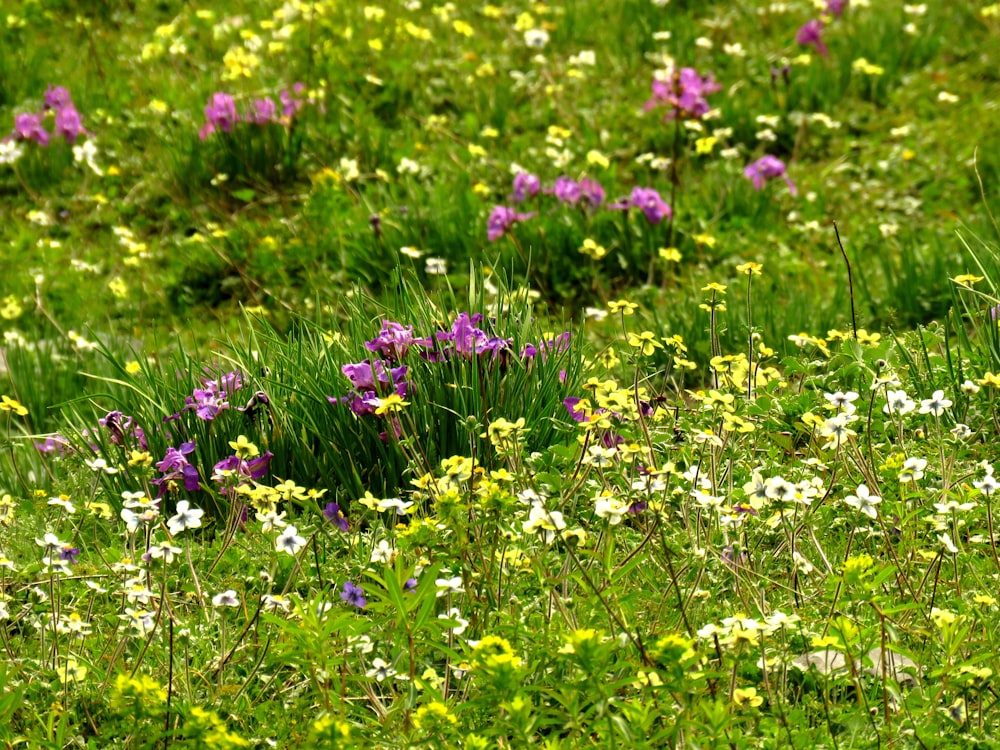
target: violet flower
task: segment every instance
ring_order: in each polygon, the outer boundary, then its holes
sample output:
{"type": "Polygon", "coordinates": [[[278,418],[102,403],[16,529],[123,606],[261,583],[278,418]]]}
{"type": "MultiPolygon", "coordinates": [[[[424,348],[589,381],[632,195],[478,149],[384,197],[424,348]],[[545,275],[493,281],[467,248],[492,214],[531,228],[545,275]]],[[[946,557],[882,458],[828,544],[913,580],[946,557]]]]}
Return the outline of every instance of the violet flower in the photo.
{"type": "Polygon", "coordinates": [[[58,111],[68,106],[73,105],[69,90],[62,86],[55,86],[49,85],[44,95],[44,108],[58,111]]]}
{"type": "Polygon", "coordinates": [[[55,135],[64,137],[67,143],[71,145],[75,144],[77,138],[82,134],[86,134],[87,131],[83,128],[80,116],[74,105],[71,103],[56,111],[55,120],[55,135]]]}
{"type": "Polygon", "coordinates": [[[327,504],[323,511],[324,517],[340,530],[346,533],[349,529],[349,524],[340,507],[335,501],[327,504]]]}
{"type": "Polygon", "coordinates": [[[582,196],[581,185],[577,182],[566,176],[560,176],[555,182],[550,192],[558,199],[562,202],[572,205],[578,203],[582,196]]]}
{"type": "Polygon", "coordinates": [[[245,121],[262,126],[272,122],[277,122],[278,118],[276,103],[269,96],[262,99],[257,99],[252,102],[250,111],[246,115],[245,121]]]}
{"type": "Polygon", "coordinates": [[[595,180],[589,178],[585,178],[580,181],[579,186],[583,199],[589,203],[592,208],[597,208],[604,202],[606,195],[605,191],[601,185],[595,180]]]}
{"type": "Polygon", "coordinates": [[[672,219],[672,209],[661,197],[656,189],[636,187],[633,191],[629,202],[631,206],[638,207],[643,211],[650,223],[658,224],[665,218],[672,219]]]}
{"type": "Polygon", "coordinates": [[[488,238],[490,242],[494,242],[503,236],[514,223],[529,220],[535,216],[536,212],[524,213],[519,213],[514,209],[503,206],[496,206],[491,213],[488,219],[488,238]]]}
{"type": "Polygon", "coordinates": [[[161,497],[172,484],[182,480],[186,490],[191,491],[200,489],[200,479],[197,468],[189,462],[187,458],[195,449],[195,442],[186,442],[181,444],[179,448],[169,447],[163,459],[155,464],[155,468],[164,475],[154,479],[150,483],[160,486],[160,493],[161,497]]]}
{"type": "Polygon", "coordinates": [[[692,68],[687,67],[674,72],[665,80],[654,79],[652,86],[653,97],[644,104],[644,110],[648,111],[661,104],[669,107],[665,119],[670,120],[677,118],[684,119],[699,119],[709,112],[711,108],[707,101],[707,96],[720,90],[721,86],[715,81],[712,74],[702,75],[692,68]]]}
{"type": "Polygon", "coordinates": [[[779,177],[784,179],[792,195],[797,195],[797,189],[795,185],[786,173],[786,165],[779,159],[771,155],[766,155],[746,167],[744,171],[745,176],[753,181],[754,190],[762,190],[768,180],[779,177]]]}
{"type": "Polygon", "coordinates": [[[414,330],[412,325],[404,326],[396,322],[384,320],[382,329],[375,339],[365,342],[365,348],[392,361],[398,361],[405,357],[410,348],[415,345],[421,345],[426,346],[430,344],[430,340],[414,338],[414,330]]]}
{"type": "Polygon", "coordinates": [[[40,116],[33,113],[24,113],[15,116],[15,127],[11,136],[19,140],[29,141],[33,141],[44,147],[48,146],[50,141],[49,134],[42,125],[40,116]]]}
{"type": "Polygon", "coordinates": [[[517,202],[522,202],[528,197],[532,197],[538,194],[540,190],[540,181],[539,176],[525,172],[519,172],[513,179],[513,193],[511,199],[517,202]]]}
{"type": "Polygon", "coordinates": [[[819,54],[825,57],[829,54],[826,46],[821,39],[821,35],[824,25],[822,21],[818,19],[814,19],[800,27],[796,35],[796,42],[801,45],[806,46],[813,45],[819,54]]]}
{"type": "Polygon", "coordinates": [[[230,132],[239,118],[236,111],[235,101],[232,96],[223,92],[216,92],[211,98],[205,109],[206,123],[199,131],[199,137],[202,141],[218,130],[226,133],[230,132]]]}
{"type": "Polygon", "coordinates": [[[835,18],[840,18],[846,8],[849,4],[849,0],[827,0],[827,12],[835,18]]]}
{"type": "Polygon", "coordinates": [[[352,581],[346,581],[343,585],[343,589],[339,596],[346,602],[360,609],[366,608],[367,601],[364,595],[363,587],[355,585],[352,581]]]}

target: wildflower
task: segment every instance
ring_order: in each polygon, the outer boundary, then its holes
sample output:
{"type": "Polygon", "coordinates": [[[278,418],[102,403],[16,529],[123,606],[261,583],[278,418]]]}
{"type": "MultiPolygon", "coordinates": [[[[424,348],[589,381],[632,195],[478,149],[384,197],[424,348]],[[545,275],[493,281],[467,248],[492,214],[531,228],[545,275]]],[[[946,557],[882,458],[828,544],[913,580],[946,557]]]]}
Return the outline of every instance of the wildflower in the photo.
{"type": "Polygon", "coordinates": [[[514,201],[521,202],[528,198],[538,194],[540,190],[540,180],[538,176],[527,172],[522,171],[515,175],[513,179],[513,193],[511,197],[514,201]]]}
{"type": "Polygon", "coordinates": [[[629,205],[640,208],[650,223],[658,224],[665,218],[672,219],[672,208],[664,202],[660,195],[655,189],[637,187],[634,188],[629,201],[629,205]]]}
{"type": "Polygon", "coordinates": [[[639,334],[631,333],[628,334],[628,341],[629,345],[639,349],[644,356],[652,356],[657,348],[663,349],[663,345],[657,340],[652,332],[648,331],[644,331],[639,334]]]}
{"type": "Polygon", "coordinates": [[[834,393],[825,393],[824,397],[832,406],[836,407],[838,411],[842,411],[852,415],[855,410],[853,402],[859,398],[859,394],[853,391],[845,392],[838,391],[834,393]]]}
{"type": "Polygon", "coordinates": [[[217,608],[222,607],[239,607],[239,600],[235,591],[231,589],[229,589],[212,597],[212,605],[217,608]]]}
{"type": "Polygon", "coordinates": [[[276,551],[285,552],[292,555],[296,555],[306,544],[307,540],[303,537],[298,535],[297,528],[293,525],[288,525],[276,539],[275,544],[276,551]]]}
{"type": "Polygon", "coordinates": [[[827,13],[836,18],[840,18],[849,3],[849,0],[827,0],[827,13]]]}
{"type": "Polygon", "coordinates": [[[343,589],[340,593],[341,599],[359,609],[364,609],[367,605],[367,601],[364,595],[363,587],[355,585],[352,581],[346,581],[343,585],[343,589]]]}
{"type": "Polygon", "coordinates": [[[901,390],[889,390],[887,393],[887,402],[882,410],[887,414],[905,414],[913,410],[916,406],[915,402],[909,398],[905,391],[901,390]]]}
{"type": "Polygon", "coordinates": [[[869,488],[864,484],[860,484],[856,490],[856,494],[848,495],[844,502],[870,518],[874,520],[877,516],[876,505],[882,501],[880,496],[871,494],[869,488]]]}
{"type": "Polygon", "coordinates": [[[191,528],[196,528],[202,525],[201,521],[204,511],[200,509],[190,507],[189,501],[185,500],[179,500],[176,506],[176,513],[167,521],[168,529],[172,535],[176,535],[185,530],[191,528]]]}
{"type": "Polygon", "coordinates": [[[945,410],[952,406],[952,401],[945,398],[943,390],[935,390],[930,399],[923,399],[918,413],[925,414],[931,414],[935,417],[940,417],[945,410]]]}
{"type": "Polygon", "coordinates": [[[555,532],[564,530],[567,526],[560,511],[549,511],[541,504],[533,504],[529,513],[529,518],[522,524],[523,533],[531,533],[540,531],[546,544],[551,544],[555,538],[555,532]]]}
{"type": "Polygon", "coordinates": [[[33,141],[44,147],[49,145],[50,140],[49,134],[42,125],[41,118],[38,114],[28,113],[23,113],[15,117],[15,127],[10,137],[23,141],[33,141]]]}
{"type": "Polygon", "coordinates": [[[327,504],[323,511],[324,517],[340,530],[346,532],[349,528],[347,520],[338,503],[332,502],[327,504]]]}
{"type": "Polygon", "coordinates": [[[438,614],[438,619],[446,620],[454,622],[449,628],[454,635],[461,635],[469,625],[469,621],[461,617],[461,612],[456,608],[452,608],[446,613],[438,614]]]}
{"type": "Polygon", "coordinates": [[[396,670],[393,668],[381,658],[375,658],[372,663],[372,668],[366,672],[366,677],[375,679],[376,681],[381,682],[397,674],[396,670]]]}
{"type": "Polygon", "coordinates": [[[648,111],[661,104],[670,107],[664,119],[700,119],[709,112],[711,108],[707,101],[706,96],[721,90],[721,86],[716,82],[711,74],[702,77],[694,68],[686,67],[678,71],[673,70],[663,79],[655,77],[652,83],[653,97],[644,104],[644,111],[648,111]]]}
{"type": "Polygon", "coordinates": [[[198,135],[201,140],[205,140],[210,135],[219,130],[226,133],[231,132],[235,124],[239,119],[236,110],[235,101],[232,96],[223,92],[218,92],[213,95],[204,109],[206,122],[199,131],[198,135]]]}
{"type": "Polygon", "coordinates": [[[755,190],[762,190],[768,180],[779,177],[783,178],[793,196],[797,194],[797,189],[795,185],[787,175],[785,164],[779,158],[769,155],[765,155],[745,168],[744,173],[747,178],[752,180],[755,190]]]}
{"type": "Polygon", "coordinates": [[[981,480],[974,480],[973,485],[984,495],[989,497],[1000,488],[1000,483],[998,483],[993,474],[993,468],[988,463],[986,466],[986,472],[984,476],[981,480]]]}
{"type": "Polygon", "coordinates": [[[150,546],[148,555],[154,559],[163,559],[165,563],[169,564],[173,562],[174,557],[182,552],[182,548],[176,547],[168,540],[163,540],[150,546]]]}
{"type": "Polygon", "coordinates": [[[434,580],[437,588],[436,596],[441,597],[452,594],[463,593],[465,590],[461,575],[449,578],[442,578],[434,580]]]}
{"type": "Polygon", "coordinates": [[[763,696],[758,695],[755,687],[737,688],[733,691],[733,701],[738,706],[748,706],[754,708],[761,706],[764,700],[763,696]]]}
{"type": "Polygon", "coordinates": [[[535,212],[525,213],[519,213],[511,208],[500,206],[496,206],[491,213],[488,219],[488,238],[490,242],[494,242],[504,235],[514,223],[524,221],[533,218],[536,214],[535,212]]]}
{"type": "Polygon", "coordinates": [[[924,476],[923,470],[927,467],[927,459],[912,457],[906,459],[900,472],[898,478],[901,483],[906,483],[915,482],[924,476]]]}
{"type": "Polygon", "coordinates": [[[821,39],[821,33],[824,27],[823,21],[814,18],[802,26],[796,33],[796,42],[801,45],[806,46],[811,45],[815,47],[818,53],[825,57],[829,54],[828,49],[821,39]]]}

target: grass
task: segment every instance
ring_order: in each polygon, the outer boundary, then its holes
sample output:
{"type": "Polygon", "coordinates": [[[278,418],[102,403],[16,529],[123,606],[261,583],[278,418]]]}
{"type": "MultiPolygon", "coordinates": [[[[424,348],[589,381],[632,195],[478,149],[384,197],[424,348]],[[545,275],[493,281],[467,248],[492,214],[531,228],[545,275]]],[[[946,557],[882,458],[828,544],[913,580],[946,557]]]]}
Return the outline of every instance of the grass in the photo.
{"type": "Polygon", "coordinates": [[[11,747],[832,747],[993,747],[1000,727],[995,684],[998,630],[995,450],[1000,362],[995,137],[988,114],[996,97],[996,6],[852,2],[841,16],[823,15],[823,50],[795,42],[799,27],[822,14],[815,3],[562,2],[524,4],[67,2],[32,0],[0,21],[0,117],[23,134],[0,143],[0,233],[7,270],[0,285],[0,644],[0,738],[11,747]],[[645,108],[655,76],[675,67],[714,77],[703,101],[645,108]],[[781,160],[758,190],[746,170],[765,155],[781,160]],[[515,173],[537,175],[539,190],[515,197],[515,173]],[[84,129],[70,127],[57,86],[65,87],[84,129]],[[573,189],[598,183],[601,199],[574,197],[573,189]]]}

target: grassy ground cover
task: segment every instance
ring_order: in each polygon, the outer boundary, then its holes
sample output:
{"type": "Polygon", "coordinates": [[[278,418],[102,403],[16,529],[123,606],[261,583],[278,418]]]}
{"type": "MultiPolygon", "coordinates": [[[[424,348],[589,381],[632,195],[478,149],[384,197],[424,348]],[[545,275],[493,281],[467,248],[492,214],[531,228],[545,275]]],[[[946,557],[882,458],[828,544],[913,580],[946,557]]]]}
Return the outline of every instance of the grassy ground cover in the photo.
{"type": "Polygon", "coordinates": [[[992,512],[1000,362],[998,229],[989,207],[1000,179],[996,110],[1000,6],[987,3],[580,1],[516,3],[29,0],[0,20],[0,226],[5,272],[0,280],[0,449],[0,738],[10,747],[972,747],[994,747],[1000,724],[996,686],[1000,562],[992,512]]]}

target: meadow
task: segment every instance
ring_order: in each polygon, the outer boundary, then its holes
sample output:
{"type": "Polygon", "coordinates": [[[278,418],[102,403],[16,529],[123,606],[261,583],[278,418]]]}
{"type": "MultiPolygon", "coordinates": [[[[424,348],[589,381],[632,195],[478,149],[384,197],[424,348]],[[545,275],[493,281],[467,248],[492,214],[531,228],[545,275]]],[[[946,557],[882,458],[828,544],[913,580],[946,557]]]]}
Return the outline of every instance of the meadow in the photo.
{"type": "Polygon", "coordinates": [[[994,214],[1000,182],[1000,5],[984,0],[915,4],[886,0],[565,0],[501,3],[413,0],[24,0],[0,14],[0,737],[4,748],[987,748],[1000,746],[1000,553],[992,503],[1000,426],[1000,229],[994,214]]]}

